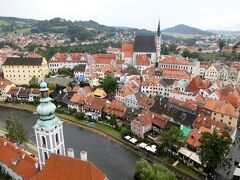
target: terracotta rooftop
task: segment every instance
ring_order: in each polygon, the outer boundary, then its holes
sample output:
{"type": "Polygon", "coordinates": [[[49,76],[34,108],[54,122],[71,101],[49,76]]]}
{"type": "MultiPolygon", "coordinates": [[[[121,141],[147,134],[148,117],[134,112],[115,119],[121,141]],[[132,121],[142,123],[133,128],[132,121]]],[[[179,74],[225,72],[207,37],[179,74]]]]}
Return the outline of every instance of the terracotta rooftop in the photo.
{"type": "Polygon", "coordinates": [[[193,124],[193,127],[200,129],[201,127],[205,127],[210,129],[214,127],[215,127],[217,130],[222,131],[225,129],[226,125],[225,123],[218,121],[216,121],[210,118],[211,117],[206,117],[201,115],[197,115],[199,116],[196,116],[196,118],[193,124]]]}
{"type": "Polygon", "coordinates": [[[201,134],[194,130],[191,130],[185,141],[185,142],[193,147],[195,147],[195,148],[200,146],[199,138],[200,139],[201,138],[201,134]]]}
{"type": "Polygon", "coordinates": [[[136,65],[139,66],[150,66],[150,60],[148,56],[146,55],[137,55],[136,58],[136,65]]]}
{"type": "Polygon", "coordinates": [[[179,60],[175,57],[168,57],[160,61],[160,63],[171,64],[188,65],[192,63],[188,60],[184,59],[179,60]]]}
{"type": "Polygon", "coordinates": [[[140,105],[145,106],[149,108],[150,108],[154,105],[155,101],[153,98],[145,97],[141,97],[138,102],[140,105]]]}
{"type": "Polygon", "coordinates": [[[4,138],[1,138],[0,136],[0,161],[10,168],[17,174],[27,180],[28,179],[32,177],[39,172],[39,169],[37,164],[37,168],[35,167],[35,163],[39,164],[38,163],[38,161],[36,159],[29,155],[21,148],[20,147],[16,148],[16,145],[4,138]],[[13,161],[16,161],[16,165],[14,165],[13,161]]]}
{"type": "Polygon", "coordinates": [[[0,88],[2,89],[3,87],[3,89],[7,87],[7,85],[11,85],[12,83],[12,82],[6,79],[0,79],[0,88]]]}
{"type": "Polygon", "coordinates": [[[108,103],[106,103],[106,104],[103,111],[112,115],[115,115],[119,117],[123,117],[124,114],[127,109],[127,108],[121,101],[113,100],[112,102],[108,103]]]}
{"type": "Polygon", "coordinates": [[[47,161],[42,171],[32,178],[34,180],[67,180],[65,179],[77,180],[81,179],[82,180],[104,180],[106,176],[103,172],[90,162],[72,158],[55,154],[51,154],[50,158],[47,161]]]}
{"type": "Polygon", "coordinates": [[[204,104],[204,108],[205,108],[214,112],[230,116],[238,118],[239,116],[239,114],[233,106],[228,102],[227,102],[220,100],[207,99],[204,104]]]}
{"type": "Polygon", "coordinates": [[[127,58],[132,58],[133,54],[133,44],[122,44],[122,48],[121,49],[122,53],[124,53],[124,57],[127,58]]]}
{"type": "Polygon", "coordinates": [[[162,69],[162,76],[167,79],[191,79],[191,78],[190,74],[186,71],[185,70],[171,69],[166,68],[162,69]]]}
{"type": "Polygon", "coordinates": [[[80,62],[82,60],[86,60],[87,58],[87,53],[68,53],[70,54],[66,53],[57,53],[51,58],[50,62],[69,62],[67,61],[75,62],[80,62]]]}
{"type": "Polygon", "coordinates": [[[196,111],[197,109],[197,102],[195,101],[189,100],[185,101],[181,101],[173,98],[169,98],[168,101],[170,103],[175,104],[179,106],[184,107],[193,111],[196,111]]]}
{"type": "Polygon", "coordinates": [[[124,87],[119,90],[118,90],[117,94],[121,95],[121,96],[125,97],[133,93],[131,89],[127,86],[124,86],[124,87]]]}
{"type": "Polygon", "coordinates": [[[112,60],[116,60],[116,55],[114,54],[95,54],[92,56],[96,63],[97,64],[110,64],[112,60]]]}

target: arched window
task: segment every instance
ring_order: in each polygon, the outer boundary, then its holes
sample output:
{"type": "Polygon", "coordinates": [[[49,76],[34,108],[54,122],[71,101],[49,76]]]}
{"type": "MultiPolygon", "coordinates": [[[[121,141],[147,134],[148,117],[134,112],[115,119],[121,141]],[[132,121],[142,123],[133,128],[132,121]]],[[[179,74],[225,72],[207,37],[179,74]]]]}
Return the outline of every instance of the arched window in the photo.
{"type": "Polygon", "coordinates": [[[57,152],[57,154],[60,154],[60,149],[58,149],[57,152]]]}
{"type": "Polygon", "coordinates": [[[42,145],[45,146],[46,146],[46,140],[44,136],[42,136],[42,145]]]}
{"type": "Polygon", "coordinates": [[[44,152],[44,159],[47,160],[48,158],[47,152],[44,152]]]}
{"type": "Polygon", "coordinates": [[[59,143],[59,140],[58,133],[56,133],[55,136],[56,143],[59,143]]]}

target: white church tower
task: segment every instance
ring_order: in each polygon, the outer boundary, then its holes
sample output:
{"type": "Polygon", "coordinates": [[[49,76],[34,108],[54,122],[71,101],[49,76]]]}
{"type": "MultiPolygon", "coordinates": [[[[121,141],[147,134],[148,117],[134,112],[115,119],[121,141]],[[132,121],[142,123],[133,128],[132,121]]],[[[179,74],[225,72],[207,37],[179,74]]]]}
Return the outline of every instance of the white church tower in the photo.
{"type": "Polygon", "coordinates": [[[156,52],[157,62],[159,63],[160,62],[161,50],[161,37],[160,24],[160,20],[159,20],[157,32],[155,39],[156,47],[156,52]]]}
{"type": "Polygon", "coordinates": [[[38,154],[38,158],[41,170],[45,164],[45,162],[49,157],[51,153],[57,153],[55,154],[65,155],[65,150],[64,139],[62,121],[61,122],[55,114],[54,114],[56,107],[51,101],[52,100],[48,95],[48,90],[46,82],[42,81],[40,85],[40,89],[41,95],[40,103],[37,108],[37,112],[39,116],[39,118],[37,122],[34,127],[37,145],[38,154]]]}

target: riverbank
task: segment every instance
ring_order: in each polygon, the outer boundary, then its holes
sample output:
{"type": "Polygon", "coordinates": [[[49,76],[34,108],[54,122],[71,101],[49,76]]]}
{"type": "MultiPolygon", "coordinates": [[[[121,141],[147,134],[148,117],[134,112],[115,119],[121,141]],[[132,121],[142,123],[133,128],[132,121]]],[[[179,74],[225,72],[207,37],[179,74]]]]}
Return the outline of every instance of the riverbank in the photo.
{"type": "MultiPolygon", "coordinates": [[[[141,157],[145,158],[152,162],[159,162],[163,164],[176,173],[178,177],[180,177],[184,179],[199,179],[199,174],[198,174],[193,171],[189,171],[189,174],[188,174],[166,162],[146,152],[141,149],[140,149],[134,145],[127,142],[120,137],[120,133],[113,128],[106,125],[97,123],[96,126],[89,126],[86,121],[80,121],[75,119],[75,117],[68,115],[56,113],[58,116],[60,118],[65,122],[72,124],[75,126],[83,128],[93,132],[106,138],[115,143],[117,143],[124,147],[124,148],[129,150],[133,152],[141,157]]],[[[28,111],[32,113],[36,111],[36,107],[33,106],[28,104],[16,104],[4,103],[0,103],[0,107],[11,108],[19,109],[28,111]]],[[[181,169],[186,170],[186,166],[181,169]]]]}

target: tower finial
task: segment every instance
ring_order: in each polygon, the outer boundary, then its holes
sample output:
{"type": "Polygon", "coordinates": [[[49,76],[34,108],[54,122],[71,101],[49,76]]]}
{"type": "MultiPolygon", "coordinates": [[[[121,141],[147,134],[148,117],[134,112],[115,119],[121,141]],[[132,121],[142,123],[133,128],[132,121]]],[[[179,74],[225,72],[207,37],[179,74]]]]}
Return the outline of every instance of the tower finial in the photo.
{"type": "Polygon", "coordinates": [[[157,32],[157,36],[160,37],[161,32],[160,29],[160,17],[159,19],[157,32]]]}

